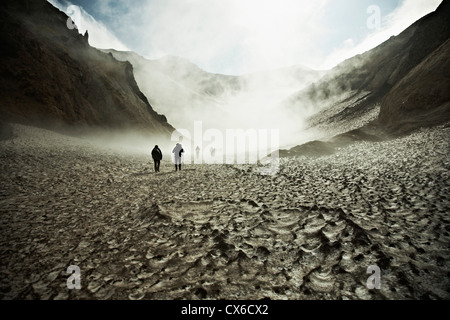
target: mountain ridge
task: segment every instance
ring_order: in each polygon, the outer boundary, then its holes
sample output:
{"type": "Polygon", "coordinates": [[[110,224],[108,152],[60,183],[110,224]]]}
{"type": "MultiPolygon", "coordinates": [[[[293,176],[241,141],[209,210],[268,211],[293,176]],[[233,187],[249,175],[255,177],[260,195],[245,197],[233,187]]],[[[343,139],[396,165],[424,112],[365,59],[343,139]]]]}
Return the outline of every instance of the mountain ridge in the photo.
{"type": "Polygon", "coordinates": [[[273,111],[266,108],[277,105],[287,95],[306,83],[310,83],[320,78],[323,72],[314,70],[299,66],[262,71],[245,75],[226,75],[207,72],[186,59],[175,56],[166,56],[160,59],[147,59],[132,51],[120,51],[112,49],[102,49],[103,52],[111,53],[115,58],[121,61],[130,61],[134,66],[136,79],[140,88],[149,98],[150,102],[158,111],[167,115],[174,125],[185,128],[200,120],[204,127],[216,129],[232,128],[237,126],[250,127],[256,124],[244,122],[250,111],[266,114],[273,111]],[[259,109],[264,106],[265,110],[248,110],[248,108],[259,109]]]}
{"type": "Polygon", "coordinates": [[[0,110],[2,117],[6,121],[16,122],[71,132],[81,132],[92,129],[101,130],[134,130],[144,133],[158,134],[168,137],[174,129],[167,121],[166,117],[155,112],[145,95],[140,91],[134,77],[133,66],[127,62],[121,62],[89,45],[87,32],[83,35],[79,34],[77,29],[67,27],[68,16],[44,0],[38,1],[23,0],[19,1],[8,1],[3,2],[0,10],[4,18],[0,26],[0,32],[5,49],[1,52],[0,79],[1,87],[0,91],[1,105],[0,110]]]}
{"type": "MultiPolygon", "coordinates": [[[[332,148],[341,147],[357,141],[383,140],[408,134],[422,127],[436,126],[450,121],[449,90],[450,67],[448,62],[449,50],[450,26],[447,22],[450,18],[450,3],[444,0],[435,11],[421,18],[397,36],[393,37],[371,50],[346,60],[337,66],[319,81],[292,96],[287,102],[293,108],[300,108],[302,104],[313,103],[320,105],[328,101],[330,105],[309,119],[310,129],[329,130],[320,141],[327,144],[326,153],[332,148]],[[379,108],[377,116],[356,128],[342,130],[354,116],[355,112],[371,113],[379,108]],[[341,124],[339,130],[330,130],[337,123],[341,124]],[[346,103],[345,99],[353,99],[358,102],[346,103]],[[346,92],[344,98],[339,97],[346,92]]],[[[301,145],[281,152],[284,156],[295,156],[308,154],[306,147],[302,149],[301,145]]]]}

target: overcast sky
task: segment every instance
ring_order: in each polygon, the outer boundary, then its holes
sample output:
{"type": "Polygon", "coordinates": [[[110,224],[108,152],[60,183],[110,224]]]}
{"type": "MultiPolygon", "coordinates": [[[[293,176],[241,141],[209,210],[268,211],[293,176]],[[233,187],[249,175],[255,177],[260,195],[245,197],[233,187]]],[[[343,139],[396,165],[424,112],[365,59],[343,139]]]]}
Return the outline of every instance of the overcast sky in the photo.
{"type": "Polygon", "coordinates": [[[421,17],[435,10],[442,0],[223,0],[69,0],[47,0],[74,18],[81,32],[88,29],[91,45],[100,48],[112,48],[120,50],[132,50],[149,59],[155,59],[167,55],[174,55],[186,58],[208,72],[238,75],[256,71],[300,64],[315,69],[329,69],[345,59],[368,50],[402,31],[421,17]]]}

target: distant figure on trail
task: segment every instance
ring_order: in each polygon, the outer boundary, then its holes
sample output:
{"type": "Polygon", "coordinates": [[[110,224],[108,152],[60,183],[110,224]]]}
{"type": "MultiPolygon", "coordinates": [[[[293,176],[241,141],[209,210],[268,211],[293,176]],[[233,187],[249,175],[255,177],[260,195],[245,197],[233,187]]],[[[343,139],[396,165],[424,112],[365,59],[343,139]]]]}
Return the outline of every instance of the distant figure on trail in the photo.
{"type": "Polygon", "coordinates": [[[200,148],[198,145],[196,148],[196,157],[199,158],[200,152],[200,148]]]}
{"type": "Polygon", "coordinates": [[[152,151],[152,157],[154,161],[155,172],[159,172],[160,164],[161,159],[162,161],[162,153],[158,145],[155,145],[154,149],[152,151]]]}
{"type": "Polygon", "coordinates": [[[175,167],[176,171],[179,170],[181,170],[181,161],[182,153],[184,153],[184,151],[181,144],[179,143],[177,143],[174,148],[172,152],[173,154],[174,152],[175,163],[175,167]]]}
{"type": "Polygon", "coordinates": [[[210,148],[211,157],[214,158],[215,154],[215,148],[213,147],[210,148]]]}

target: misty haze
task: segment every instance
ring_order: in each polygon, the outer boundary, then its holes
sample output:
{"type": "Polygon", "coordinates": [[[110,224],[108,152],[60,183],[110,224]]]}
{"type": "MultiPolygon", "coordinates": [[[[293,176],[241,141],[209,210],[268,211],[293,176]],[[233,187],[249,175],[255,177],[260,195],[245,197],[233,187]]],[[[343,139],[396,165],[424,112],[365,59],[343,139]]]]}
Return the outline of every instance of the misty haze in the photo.
{"type": "Polygon", "coordinates": [[[449,183],[450,103],[450,1],[424,0],[270,1],[169,1],[5,0],[0,5],[1,19],[0,102],[0,296],[2,300],[372,300],[384,299],[445,300],[450,299],[450,187],[449,183]]]}

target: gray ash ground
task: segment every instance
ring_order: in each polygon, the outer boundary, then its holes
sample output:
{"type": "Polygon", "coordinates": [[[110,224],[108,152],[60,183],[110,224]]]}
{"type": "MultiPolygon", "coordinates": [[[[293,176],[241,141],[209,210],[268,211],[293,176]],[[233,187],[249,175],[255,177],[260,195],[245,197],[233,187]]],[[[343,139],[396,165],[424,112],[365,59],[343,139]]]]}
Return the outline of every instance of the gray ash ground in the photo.
{"type": "Polygon", "coordinates": [[[449,154],[450,128],[443,126],[418,132],[405,138],[379,143],[360,143],[338,151],[335,155],[319,158],[281,159],[280,171],[274,176],[262,176],[258,167],[250,165],[187,165],[182,172],[175,172],[170,161],[163,162],[160,174],[153,173],[149,155],[126,155],[97,147],[84,141],[29,127],[14,125],[14,140],[0,141],[0,298],[5,299],[264,299],[450,299],[450,225],[449,154]],[[366,268],[375,264],[381,268],[381,289],[368,290],[366,268]],[[81,290],[67,289],[67,268],[77,264],[81,270],[81,290]]]}

